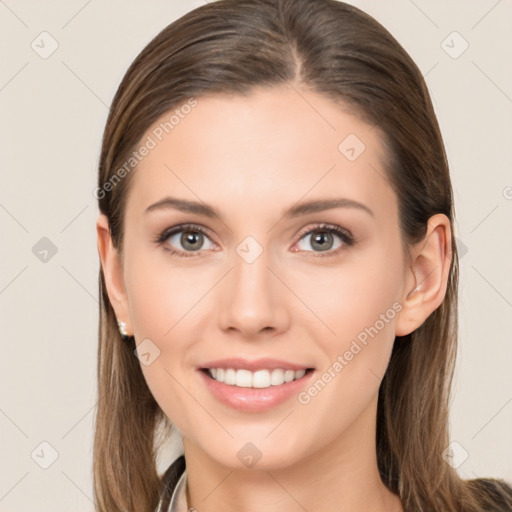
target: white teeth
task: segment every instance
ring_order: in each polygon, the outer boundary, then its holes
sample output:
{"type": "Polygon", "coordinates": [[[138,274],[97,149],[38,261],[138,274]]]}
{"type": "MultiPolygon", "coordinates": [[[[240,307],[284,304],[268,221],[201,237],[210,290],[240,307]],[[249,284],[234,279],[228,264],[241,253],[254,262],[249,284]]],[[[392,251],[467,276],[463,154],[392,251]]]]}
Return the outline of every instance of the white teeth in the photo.
{"type": "Polygon", "coordinates": [[[291,382],[293,379],[294,381],[295,373],[293,370],[286,370],[284,376],[285,383],[286,382],[291,382]]]}
{"type": "Polygon", "coordinates": [[[236,371],[236,380],[235,385],[239,387],[252,387],[252,377],[253,375],[251,371],[241,369],[236,371]]]}
{"type": "Polygon", "coordinates": [[[305,375],[306,371],[305,369],[301,369],[303,370],[296,371],[295,374],[294,379],[298,379],[305,375]]]}
{"type": "Polygon", "coordinates": [[[240,387],[267,388],[271,386],[276,386],[296,380],[304,376],[307,371],[304,369],[296,371],[279,369],[269,370],[259,370],[254,372],[244,369],[236,369],[213,368],[208,370],[211,377],[219,382],[240,387]]]}
{"type": "Polygon", "coordinates": [[[270,378],[270,374],[268,370],[261,370],[254,372],[252,375],[252,387],[259,388],[263,388],[268,387],[271,383],[270,378]]]}
{"type": "Polygon", "coordinates": [[[271,385],[280,385],[284,383],[284,370],[278,369],[272,371],[271,375],[270,380],[271,385]]]}
{"type": "Polygon", "coordinates": [[[226,371],[225,369],[224,379],[224,383],[231,385],[235,385],[236,383],[236,373],[234,369],[227,369],[226,371]]]}

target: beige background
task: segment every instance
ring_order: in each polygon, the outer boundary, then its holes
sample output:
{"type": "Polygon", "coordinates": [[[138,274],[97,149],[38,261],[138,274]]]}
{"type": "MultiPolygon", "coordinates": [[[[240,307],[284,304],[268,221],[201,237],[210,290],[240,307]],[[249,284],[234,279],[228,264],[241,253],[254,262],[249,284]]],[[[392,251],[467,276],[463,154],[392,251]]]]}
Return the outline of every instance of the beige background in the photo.
{"type": "MultiPolygon", "coordinates": [[[[122,76],[134,57],[164,26],[203,1],[68,1],[0,0],[0,44],[1,170],[0,206],[1,246],[0,297],[2,331],[0,413],[0,511],[48,510],[53,512],[92,511],[91,455],[93,422],[96,402],[97,286],[98,261],[95,234],[97,207],[93,196],[100,141],[110,102],[122,76]],[[45,30],[58,42],[58,49],[45,60],[30,47],[33,40],[39,52],[51,50],[51,40],[38,35],[45,30]],[[44,237],[48,238],[58,251],[43,261],[44,237]]],[[[455,191],[458,237],[461,243],[461,337],[452,413],[452,432],[457,444],[455,456],[470,454],[458,469],[464,477],[497,476],[512,480],[512,226],[512,70],[510,63],[512,36],[512,3],[508,0],[451,1],[437,0],[352,1],[374,16],[394,34],[426,75],[446,143],[455,191]],[[458,58],[451,58],[463,48],[464,40],[470,45],[458,58]]]]}

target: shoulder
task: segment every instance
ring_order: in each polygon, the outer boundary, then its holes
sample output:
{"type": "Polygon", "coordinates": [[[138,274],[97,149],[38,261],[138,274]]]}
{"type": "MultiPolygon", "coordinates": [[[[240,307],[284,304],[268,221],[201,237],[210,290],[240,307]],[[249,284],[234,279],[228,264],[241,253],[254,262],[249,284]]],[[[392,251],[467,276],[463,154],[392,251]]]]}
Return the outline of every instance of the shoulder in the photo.
{"type": "Polygon", "coordinates": [[[159,502],[155,512],[167,512],[173,493],[180,478],[186,468],[185,458],[182,454],[172,463],[162,476],[161,483],[159,502]]]}

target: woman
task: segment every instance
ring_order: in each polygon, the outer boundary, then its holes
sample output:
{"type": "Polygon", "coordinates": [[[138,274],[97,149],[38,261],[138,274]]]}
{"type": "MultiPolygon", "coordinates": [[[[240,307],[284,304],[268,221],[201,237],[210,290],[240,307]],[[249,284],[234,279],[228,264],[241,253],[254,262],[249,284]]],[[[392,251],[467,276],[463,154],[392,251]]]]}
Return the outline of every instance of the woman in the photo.
{"type": "Polygon", "coordinates": [[[480,511],[512,510],[512,490],[501,480],[462,481],[449,461],[448,400],[456,348],[458,271],[451,183],[441,135],[424,80],[410,57],[380,24],[356,8],[333,0],[221,0],[194,10],[165,28],[135,59],[116,93],[104,134],[97,192],[100,210],[97,227],[100,269],[99,396],[94,452],[95,492],[98,511],[265,510],[480,511]],[[155,467],[160,445],[174,426],[182,435],[184,452],[160,478],[155,467]]]}

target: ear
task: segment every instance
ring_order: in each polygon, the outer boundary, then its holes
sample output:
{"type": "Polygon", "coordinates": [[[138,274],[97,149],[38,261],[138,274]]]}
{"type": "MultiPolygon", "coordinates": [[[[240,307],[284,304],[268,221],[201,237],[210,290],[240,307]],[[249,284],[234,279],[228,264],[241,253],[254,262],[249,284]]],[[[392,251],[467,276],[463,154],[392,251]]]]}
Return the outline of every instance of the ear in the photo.
{"type": "Polygon", "coordinates": [[[424,323],[427,318],[442,302],[446,294],[448,277],[452,258],[450,221],[445,214],[436,214],[429,219],[425,238],[414,246],[410,252],[411,256],[410,265],[406,272],[405,286],[401,299],[402,309],[397,318],[395,326],[395,335],[404,336],[412,332],[424,323]]]}
{"type": "Polygon", "coordinates": [[[120,255],[113,245],[109,227],[108,219],[105,215],[100,213],[98,217],[96,225],[97,231],[97,246],[109,299],[114,310],[118,321],[122,321],[126,323],[126,329],[129,336],[133,331],[129,315],[129,310],[124,281],[122,262],[120,255]]]}

